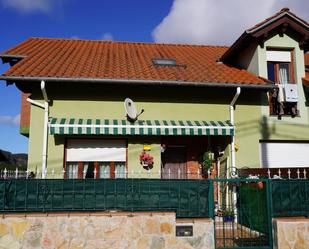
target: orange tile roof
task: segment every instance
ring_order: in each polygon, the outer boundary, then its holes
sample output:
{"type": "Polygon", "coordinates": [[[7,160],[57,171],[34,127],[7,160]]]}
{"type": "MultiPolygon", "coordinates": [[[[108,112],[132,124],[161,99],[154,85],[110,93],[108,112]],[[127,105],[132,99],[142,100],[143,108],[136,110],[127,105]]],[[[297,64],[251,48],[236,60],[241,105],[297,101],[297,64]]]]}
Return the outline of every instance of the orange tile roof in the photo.
{"type": "Polygon", "coordinates": [[[247,28],[247,32],[251,32],[251,31],[263,26],[265,24],[273,21],[278,17],[282,15],[287,14],[293,17],[293,18],[306,25],[309,26],[309,23],[302,19],[298,17],[298,16],[291,12],[289,8],[282,8],[280,11],[269,17],[260,22],[252,27],[248,29],[247,28]]]}
{"type": "Polygon", "coordinates": [[[203,82],[208,83],[228,83],[252,85],[268,85],[267,81],[254,75],[247,71],[216,62],[228,48],[219,46],[182,45],[166,44],[123,42],[85,40],[38,38],[30,38],[24,42],[2,53],[0,57],[5,55],[25,57],[9,69],[2,76],[2,78],[14,77],[18,78],[25,77],[79,78],[138,80],[171,81],[203,82]],[[175,59],[180,66],[155,66],[152,62],[152,58],[168,58],[175,59]]]}

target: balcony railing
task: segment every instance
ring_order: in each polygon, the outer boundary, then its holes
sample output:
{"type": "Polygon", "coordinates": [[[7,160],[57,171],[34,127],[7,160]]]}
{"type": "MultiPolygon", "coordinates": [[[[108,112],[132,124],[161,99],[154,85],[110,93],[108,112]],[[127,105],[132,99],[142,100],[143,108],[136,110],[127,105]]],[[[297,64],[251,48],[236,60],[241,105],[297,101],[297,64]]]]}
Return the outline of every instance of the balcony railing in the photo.
{"type": "MultiPolygon", "coordinates": [[[[206,174],[199,170],[193,172],[188,169],[186,172],[178,170],[174,171],[168,170],[141,170],[137,171],[131,170],[132,171],[125,170],[121,172],[116,169],[112,172],[110,171],[106,171],[100,172],[95,169],[92,171],[82,171],[80,174],[77,170],[75,171],[71,171],[50,169],[45,171],[45,179],[85,179],[89,178],[96,179],[105,179],[116,178],[120,179],[127,178],[136,178],[143,179],[141,178],[156,179],[160,178],[165,179],[203,179],[210,175],[210,172],[206,173],[206,174]]],[[[25,171],[18,170],[18,168],[15,170],[0,170],[0,179],[42,179],[42,172],[39,170],[33,171],[29,170],[25,171]]]]}

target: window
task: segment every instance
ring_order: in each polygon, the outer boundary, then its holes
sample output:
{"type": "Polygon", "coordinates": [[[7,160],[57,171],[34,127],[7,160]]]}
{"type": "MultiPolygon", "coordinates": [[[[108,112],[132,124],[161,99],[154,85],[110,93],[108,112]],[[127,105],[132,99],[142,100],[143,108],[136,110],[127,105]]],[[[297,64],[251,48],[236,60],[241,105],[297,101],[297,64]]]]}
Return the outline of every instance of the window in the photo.
{"type": "Polygon", "coordinates": [[[121,162],[117,162],[116,164],[115,162],[115,178],[125,178],[126,176],[126,174],[125,163],[121,162]]]}
{"type": "Polygon", "coordinates": [[[78,177],[78,163],[74,162],[76,163],[71,162],[67,164],[66,173],[68,179],[77,179],[78,177]]]}
{"type": "Polygon", "coordinates": [[[153,63],[154,65],[165,66],[176,66],[177,64],[175,59],[157,58],[159,59],[153,59],[153,63]]]}
{"type": "Polygon", "coordinates": [[[66,156],[66,175],[68,179],[83,178],[126,178],[126,141],[122,140],[102,139],[67,139],[66,156]]]}
{"type": "Polygon", "coordinates": [[[267,62],[268,75],[268,79],[278,84],[282,84],[283,85],[294,82],[291,71],[291,63],[273,62],[267,62]]]}
{"type": "Polygon", "coordinates": [[[106,179],[111,178],[110,169],[110,163],[106,162],[101,162],[103,163],[99,163],[99,178],[104,179],[106,179]]]}
{"type": "Polygon", "coordinates": [[[268,79],[274,82],[278,87],[278,88],[271,91],[269,97],[270,115],[277,115],[280,120],[282,115],[290,115],[294,118],[298,113],[297,106],[297,102],[291,102],[286,100],[284,89],[289,89],[285,86],[292,86],[287,84],[295,83],[294,75],[293,60],[293,53],[290,51],[274,51],[270,50],[266,52],[267,58],[267,67],[268,79]]]}

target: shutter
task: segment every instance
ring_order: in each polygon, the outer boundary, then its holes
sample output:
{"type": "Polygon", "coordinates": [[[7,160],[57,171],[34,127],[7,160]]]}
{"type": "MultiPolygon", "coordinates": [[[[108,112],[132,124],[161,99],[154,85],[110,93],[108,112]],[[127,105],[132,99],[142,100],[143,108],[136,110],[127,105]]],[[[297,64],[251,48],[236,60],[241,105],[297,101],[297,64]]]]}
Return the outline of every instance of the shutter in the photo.
{"type": "Polygon", "coordinates": [[[265,168],[293,167],[309,167],[309,143],[295,142],[260,142],[260,154],[261,166],[265,168]]]}
{"type": "Polygon", "coordinates": [[[67,161],[70,162],[113,162],[113,161],[118,162],[126,162],[126,140],[118,140],[84,139],[69,139],[67,142],[67,161]]]}
{"type": "Polygon", "coordinates": [[[291,52],[289,51],[266,51],[267,61],[280,62],[291,62],[291,52]]]}

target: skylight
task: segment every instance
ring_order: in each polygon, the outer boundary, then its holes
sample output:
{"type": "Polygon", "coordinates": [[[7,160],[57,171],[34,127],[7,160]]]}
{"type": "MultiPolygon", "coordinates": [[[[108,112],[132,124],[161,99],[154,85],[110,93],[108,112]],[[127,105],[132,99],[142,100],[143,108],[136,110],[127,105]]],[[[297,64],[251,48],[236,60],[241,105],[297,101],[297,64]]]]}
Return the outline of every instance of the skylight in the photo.
{"type": "Polygon", "coordinates": [[[156,58],[158,59],[154,59],[152,60],[154,65],[167,66],[176,66],[177,64],[175,59],[161,58],[156,58]]]}

